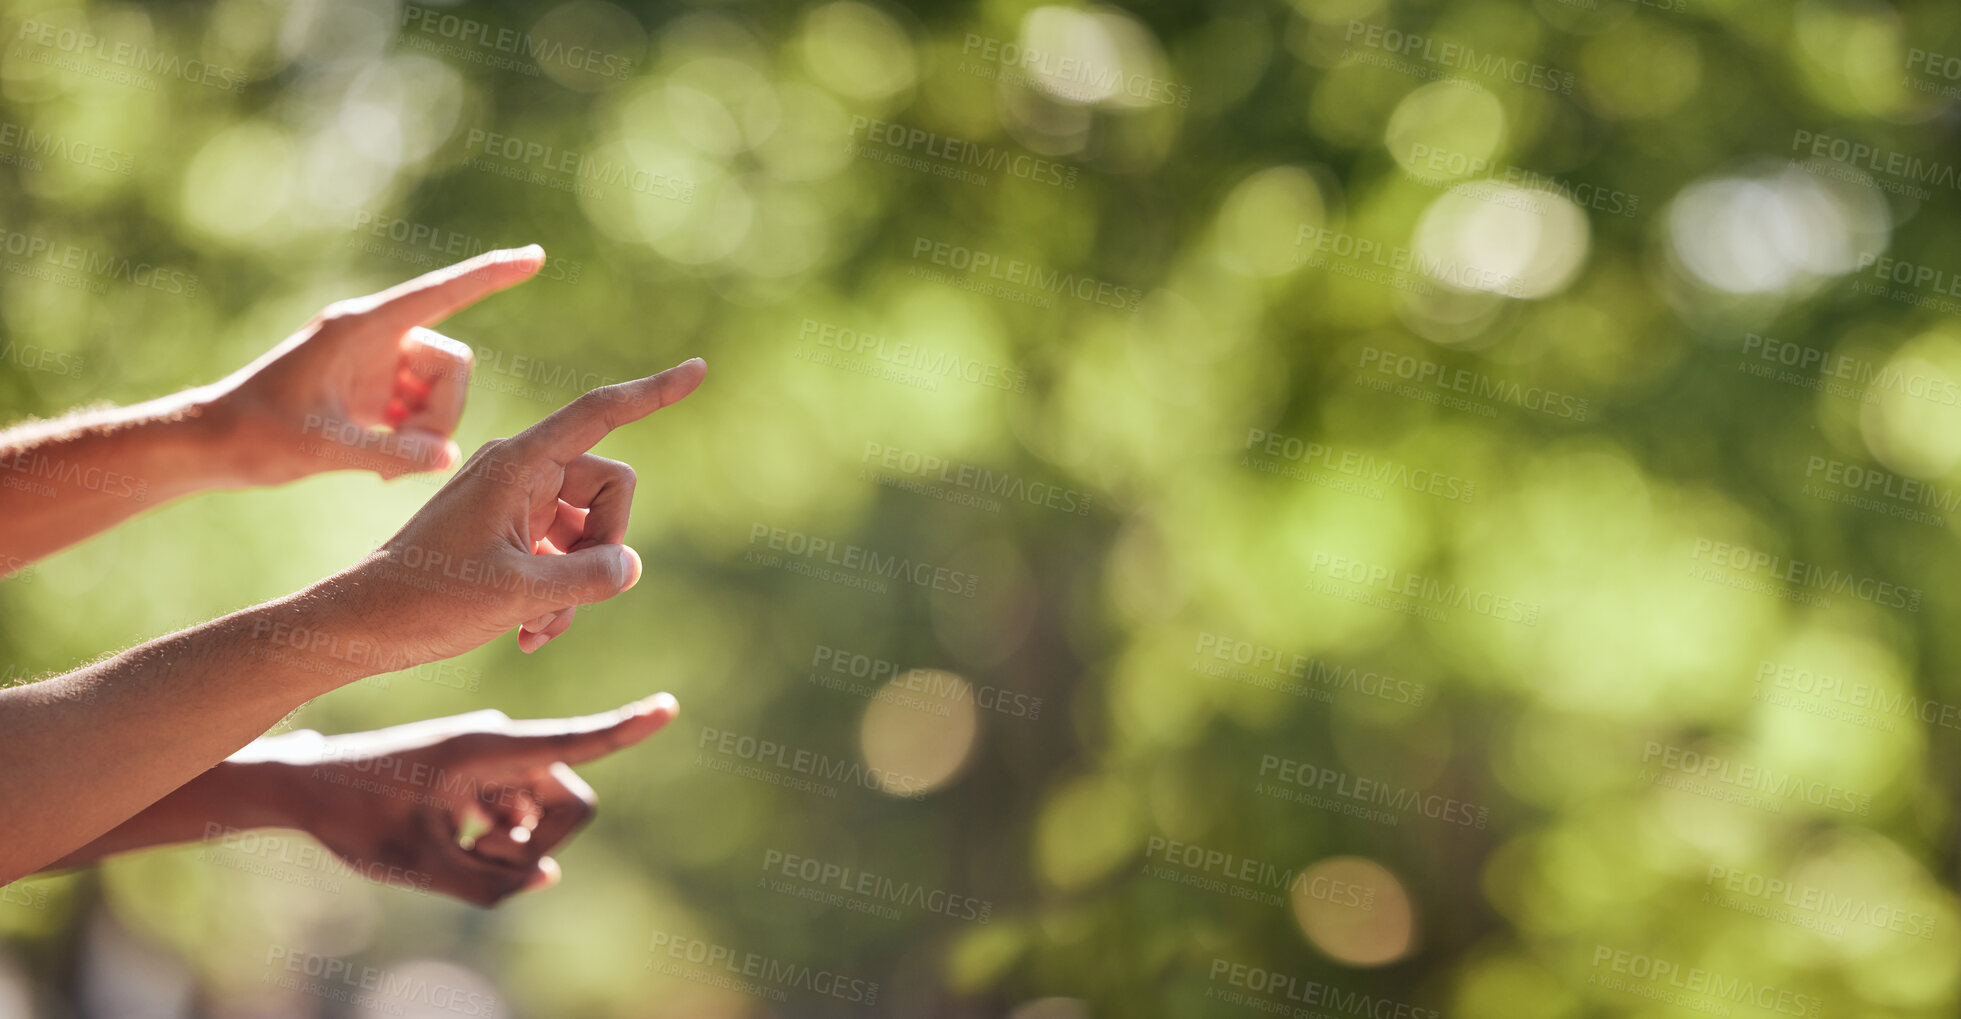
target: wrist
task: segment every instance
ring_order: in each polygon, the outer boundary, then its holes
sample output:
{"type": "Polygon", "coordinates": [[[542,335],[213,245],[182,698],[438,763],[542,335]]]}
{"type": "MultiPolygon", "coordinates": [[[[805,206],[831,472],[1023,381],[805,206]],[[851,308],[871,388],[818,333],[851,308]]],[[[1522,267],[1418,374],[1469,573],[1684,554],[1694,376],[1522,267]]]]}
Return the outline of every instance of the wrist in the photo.
{"type": "Polygon", "coordinates": [[[306,788],[309,783],[309,769],[302,764],[280,760],[225,760],[215,766],[208,775],[223,806],[222,823],[225,827],[244,830],[274,827],[310,830],[315,805],[306,788]]]}
{"type": "Polygon", "coordinates": [[[244,611],[238,619],[248,655],[298,685],[296,692],[309,699],[367,677],[408,667],[397,641],[379,621],[382,614],[369,605],[371,592],[365,591],[357,568],[324,579],[288,597],[244,611]]]}
{"type": "Polygon", "coordinates": [[[234,485],[254,458],[239,448],[237,419],[230,408],[214,397],[211,387],[201,387],[132,405],[88,413],[48,423],[49,435],[35,447],[42,455],[87,462],[92,469],[79,483],[88,490],[120,496],[139,504],[155,505],[208,489],[234,485]]]}
{"type": "Polygon", "coordinates": [[[436,603],[455,586],[467,584],[443,572],[439,565],[449,560],[430,550],[412,550],[407,556],[390,541],[348,568],[313,585],[308,594],[331,608],[340,633],[349,638],[338,647],[351,663],[364,667],[363,677],[400,671],[453,656],[459,651],[445,648],[443,637],[454,624],[436,603]]]}
{"type": "Polygon", "coordinates": [[[270,448],[265,440],[274,430],[268,416],[234,385],[227,382],[210,385],[181,394],[186,398],[181,420],[211,467],[212,487],[239,489],[281,483],[297,476],[285,466],[289,458],[280,454],[286,451],[270,448]]]}

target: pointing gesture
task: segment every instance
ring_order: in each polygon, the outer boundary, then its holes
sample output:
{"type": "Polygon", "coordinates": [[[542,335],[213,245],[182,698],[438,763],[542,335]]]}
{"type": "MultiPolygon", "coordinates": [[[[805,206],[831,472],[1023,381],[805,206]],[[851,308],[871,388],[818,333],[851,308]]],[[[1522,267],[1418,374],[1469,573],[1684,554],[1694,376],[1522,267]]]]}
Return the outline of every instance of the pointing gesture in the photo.
{"type": "MultiPolygon", "coordinates": [[[[636,478],[629,466],[589,452],[603,437],[687,396],[703,381],[705,364],[694,358],[652,377],[591,391],[512,439],[489,442],[382,546],[351,567],[291,595],[208,621],[55,678],[0,691],[0,818],[22,818],[0,842],[0,885],[48,865],[185,839],[190,825],[283,825],[295,806],[291,792],[308,782],[278,758],[214,767],[306,700],[361,677],[453,657],[519,627],[519,648],[530,653],[569,628],[579,607],[629,590],[641,574],[640,558],[625,545],[636,478]]],[[[145,507],[205,488],[287,480],[346,466],[387,476],[453,466],[462,458],[452,438],[467,395],[471,349],[432,330],[448,316],[538,273],[545,255],[535,247],[491,252],[370,296],[334,303],[264,357],[222,381],[126,408],[98,409],[9,429],[0,447],[37,481],[0,500],[12,542],[0,545],[0,575],[81,539],[145,507]]],[[[405,859],[439,878],[432,886],[485,905],[556,876],[547,852],[590,814],[590,793],[568,767],[647,737],[674,715],[672,698],[656,698],[603,717],[524,723],[484,714],[314,745],[417,755],[418,769],[439,766],[508,798],[459,797],[446,786],[411,804],[377,805],[365,794],[317,833],[350,860],[363,856],[393,882],[405,859]]],[[[316,760],[311,777],[332,770],[316,760]]]]}
{"type": "Polygon", "coordinates": [[[594,389],[523,431],[512,442],[562,463],[584,454],[614,430],[676,402],[692,392],[705,374],[705,363],[697,357],[657,375],[594,389]]]}
{"type": "Polygon", "coordinates": [[[630,466],[586,452],[610,432],[682,399],[700,385],[707,367],[698,357],[653,376],[591,390],[513,438],[488,442],[397,534],[349,574],[355,588],[374,596],[374,641],[408,657],[394,668],[458,655],[518,626],[520,650],[530,653],[570,627],[578,606],[612,597],[634,586],[642,570],[638,555],[624,543],[636,478],[630,466]]]}
{"type": "Polygon", "coordinates": [[[294,764],[306,783],[303,827],[362,873],[490,906],[517,892],[556,884],[561,871],[549,854],[594,816],[594,792],[570,768],[640,742],[672,721],[679,709],[671,695],[659,694],[610,712],[578,718],[512,721],[499,711],[489,710],[331,738],[301,732],[262,740],[249,752],[294,764]]]}
{"type": "Polygon", "coordinates": [[[489,295],[533,277],[545,262],[543,250],[534,245],[518,249],[491,251],[366,297],[335,302],[276,348],[215,386],[218,410],[236,422],[238,480],[247,483],[280,483],[327,470],[355,468],[392,478],[410,472],[448,469],[461,458],[452,436],[462,412],[472,364],[470,347],[428,328],[489,295]]]}

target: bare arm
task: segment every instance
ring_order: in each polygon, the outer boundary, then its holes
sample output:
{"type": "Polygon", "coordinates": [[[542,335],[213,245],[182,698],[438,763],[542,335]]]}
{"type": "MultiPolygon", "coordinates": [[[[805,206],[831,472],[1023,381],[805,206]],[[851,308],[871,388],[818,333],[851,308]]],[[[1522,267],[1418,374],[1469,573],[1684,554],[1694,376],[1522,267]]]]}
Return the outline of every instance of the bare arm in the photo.
{"type": "MultiPolygon", "coordinates": [[[[610,431],[688,395],[704,377],[705,365],[695,359],[655,376],[592,391],[512,439],[487,444],[384,546],[352,568],[294,595],[162,638],[64,676],[0,691],[0,856],[0,884],[16,879],[91,842],[219,763],[308,699],[361,677],[452,657],[518,628],[520,648],[531,653],[569,628],[579,606],[612,597],[637,583],[641,562],[623,543],[635,483],[630,467],[586,452],[610,431]]],[[[315,353],[357,343],[394,351],[407,333],[537,270],[537,256],[494,253],[359,301],[338,304],[244,374],[254,393],[304,392],[318,380],[315,353]]],[[[355,436],[352,447],[414,431],[420,417],[453,420],[463,392],[457,383],[453,408],[427,404],[387,410],[398,426],[355,436]]]]}
{"type": "Polygon", "coordinates": [[[550,854],[593,816],[596,797],[570,767],[644,740],[672,720],[678,708],[672,697],[662,693],[611,712],[579,718],[513,721],[493,709],[366,732],[324,737],[308,729],[260,739],[53,865],[78,867],[113,854],[160,845],[197,841],[245,850],[259,842],[242,836],[253,828],[288,828],[308,832],[363,877],[489,906],[518,891],[552,885],[561,872],[550,854]]]}
{"type": "Polygon", "coordinates": [[[225,455],[227,426],[206,391],[195,390],[133,406],[83,412],[53,420],[28,423],[0,432],[0,560],[0,574],[10,573],[150,507],[202,489],[240,484],[237,468],[225,455]]]}
{"type": "Polygon", "coordinates": [[[332,469],[366,469],[384,476],[452,467],[461,457],[450,437],[462,412],[472,359],[469,347],[425,327],[449,312],[532,276],[543,263],[543,252],[531,249],[491,252],[385,292],[335,305],[265,355],[222,381],[140,404],[82,411],[56,419],[25,422],[0,432],[0,575],[10,573],[155,505],[202,490],[276,484],[332,469]]]}
{"type": "Polygon", "coordinates": [[[304,771],[279,761],[227,760],[205,771],[104,834],[43,869],[56,869],[82,866],[121,852],[193,841],[207,837],[213,830],[228,831],[275,827],[304,828],[298,805],[304,771]]]}
{"type": "Polygon", "coordinates": [[[0,843],[0,883],[12,881],[87,843],[208,770],[274,725],[299,704],[376,670],[357,656],[337,656],[278,644],[273,636],[301,630],[338,634],[348,641],[364,630],[345,591],[345,574],[295,595],[236,613],[128,650],[101,663],[41,682],[0,689],[0,819],[9,833],[0,843]]]}

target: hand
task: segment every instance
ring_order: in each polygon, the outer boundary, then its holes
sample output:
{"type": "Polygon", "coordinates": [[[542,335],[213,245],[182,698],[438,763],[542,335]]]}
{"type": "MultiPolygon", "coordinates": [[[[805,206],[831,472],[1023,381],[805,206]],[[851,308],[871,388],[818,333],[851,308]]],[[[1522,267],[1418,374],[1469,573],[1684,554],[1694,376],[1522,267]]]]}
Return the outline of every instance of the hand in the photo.
{"type": "Polygon", "coordinates": [[[440,892],[486,908],[517,892],[555,885],[562,873],[550,853],[594,816],[594,792],[570,767],[637,743],[665,726],[678,714],[675,699],[664,692],[614,711],[580,718],[513,721],[497,710],[486,710],[361,733],[327,737],[300,731],[257,741],[249,755],[290,765],[297,824],[362,874],[401,885],[440,892]]]}
{"type": "Polygon", "coordinates": [[[327,470],[354,468],[391,478],[414,471],[447,470],[461,459],[452,437],[463,409],[473,358],[469,346],[426,328],[490,294],[529,279],[544,265],[544,251],[534,245],[519,249],[491,251],[370,296],[334,303],[270,352],[211,389],[210,405],[230,438],[228,452],[239,484],[278,484],[327,470]]]}
{"type": "Polygon", "coordinates": [[[688,396],[705,377],[706,364],[698,357],[653,376],[591,390],[513,438],[489,442],[395,535],[364,562],[329,581],[332,599],[348,604],[369,647],[384,649],[392,670],[459,655],[519,626],[519,647],[528,654],[567,630],[579,606],[609,598],[634,586],[641,573],[641,559],[624,542],[636,479],[630,466],[586,452],[612,431],[688,396]]]}

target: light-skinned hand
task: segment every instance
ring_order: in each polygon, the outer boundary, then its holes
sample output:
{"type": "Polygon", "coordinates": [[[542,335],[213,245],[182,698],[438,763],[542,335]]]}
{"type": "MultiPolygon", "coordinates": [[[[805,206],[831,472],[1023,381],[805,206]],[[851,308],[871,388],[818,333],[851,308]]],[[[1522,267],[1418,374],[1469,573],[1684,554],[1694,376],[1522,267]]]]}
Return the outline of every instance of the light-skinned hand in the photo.
{"type": "Polygon", "coordinates": [[[328,470],[359,469],[391,478],[412,472],[450,469],[462,458],[452,437],[464,406],[473,359],[471,347],[428,328],[493,293],[529,279],[545,264],[544,250],[532,244],[524,248],[490,251],[372,295],[335,302],[271,351],[208,390],[210,415],[222,422],[228,439],[223,448],[237,485],[278,484],[328,470]]]}

